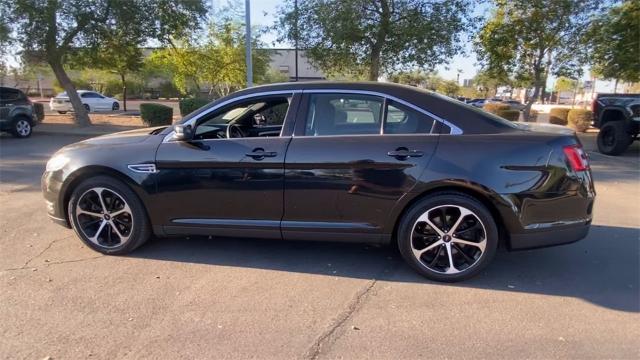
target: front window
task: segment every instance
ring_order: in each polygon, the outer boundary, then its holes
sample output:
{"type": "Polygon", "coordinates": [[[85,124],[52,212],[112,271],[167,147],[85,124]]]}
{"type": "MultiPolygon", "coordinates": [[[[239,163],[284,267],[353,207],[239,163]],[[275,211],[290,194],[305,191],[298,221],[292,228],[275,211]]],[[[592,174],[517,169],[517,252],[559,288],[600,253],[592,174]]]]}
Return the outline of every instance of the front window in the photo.
{"type": "Polygon", "coordinates": [[[214,139],[229,138],[252,137],[265,137],[280,136],[281,131],[287,114],[291,97],[283,96],[275,96],[271,97],[261,97],[233,104],[212,112],[198,121],[195,132],[195,139],[214,139]]]}

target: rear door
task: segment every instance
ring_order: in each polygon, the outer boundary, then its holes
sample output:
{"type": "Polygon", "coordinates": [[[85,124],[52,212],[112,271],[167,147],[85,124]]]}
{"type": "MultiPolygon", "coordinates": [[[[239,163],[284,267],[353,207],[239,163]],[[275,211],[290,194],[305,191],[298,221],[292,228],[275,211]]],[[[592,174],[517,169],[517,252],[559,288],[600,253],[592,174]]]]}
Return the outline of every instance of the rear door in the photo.
{"type": "Polygon", "coordinates": [[[431,133],[435,123],[433,119],[406,105],[387,100],[383,97],[351,92],[305,92],[296,121],[295,133],[288,148],[285,164],[284,214],[282,222],[282,234],[285,239],[331,240],[340,241],[385,241],[392,230],[385,227],[389,214],[398,200],[413,188],[437,147],[438,136],[431,133]]]}

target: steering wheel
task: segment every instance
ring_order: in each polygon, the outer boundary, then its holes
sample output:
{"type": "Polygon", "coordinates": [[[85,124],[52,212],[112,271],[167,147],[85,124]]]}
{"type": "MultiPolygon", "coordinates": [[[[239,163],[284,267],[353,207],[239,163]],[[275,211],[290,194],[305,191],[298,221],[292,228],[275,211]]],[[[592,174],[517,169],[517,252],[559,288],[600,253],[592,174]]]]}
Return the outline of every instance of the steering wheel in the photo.
{"type": "Polygon", "coordinates": [[[245,137],[245,135],[241,128],[236,124],[229,124],[226,130],[226,134],[227,138],[238,138],[245,137]]]}

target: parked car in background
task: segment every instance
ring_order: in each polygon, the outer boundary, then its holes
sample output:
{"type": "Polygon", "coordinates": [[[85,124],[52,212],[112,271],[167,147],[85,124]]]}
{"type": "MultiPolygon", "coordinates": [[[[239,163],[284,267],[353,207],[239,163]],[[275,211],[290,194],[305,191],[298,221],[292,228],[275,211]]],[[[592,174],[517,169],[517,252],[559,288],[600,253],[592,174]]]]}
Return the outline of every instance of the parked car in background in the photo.
{"type": "Polygon", "coordinates": [[[600,130],[597,141],[599,152],[608,155],[618,155],[626,151],[632,142],[637,139],[640,132],[640,94],[597,94],[592,103],[592,109],[594,116],[594,127],[599,128],[600,130]]]}
{"type": "Polygon", "coordinates": [[[9,132],[15,136],[21,138],[25,138],[31,135],[33,127],[37,125],[41,119],[39,119],[32,103],[26,95],[21,90],[7,87],[0,87],[0,131],[9,132]]]}
{"type": "Polygon", "coordinates": [[[475,107],[481,108],[484,106],[487,101],[487,99],[474,99],[469,102],[467,103],[475,107]]]}
{"type": "Polygon", "coordinates": [[[502,100],[501,102],[508,105],[513,109],[516,110],[521,111],[525,108],[525,104],[521,103],[520,101],[511,99],[506,99],[508,100],[502,100]]]}
{"type": "Polygon", "coordinates": [[[397,245],[408,264],[425,277],[440,281],[460,281],[479,273],[491,260],[500,242],[509,249],[524,249],[569,243],[584,238],[590,229],[595,192],[587,157],[572,129],[532,124],[523,127],[450,98],[413,87],[385,83],[299,82],[252,87],[224,97],[185,116],[179,124],[102,136],[64,147],[48,161],[41,185],[50,218],[72,229],[86,245],[101,253],[116,255],[129,253],[153,236],[230,236],[298,240],[365,242],[397,245]]]}
{"type": "MultiPolygon", "coordinates": [[[[120,109],[119,101],[114,98],[107,97],[97,92],[85,90],[79,90],[77,91],[83,105],[88,112],[95,111],[114,111],[120,109]]],[[[50,109],[59,113],[64,114],[73,110],[70,100],[66,92],[62,92],[50,100],[50,109]]]]}

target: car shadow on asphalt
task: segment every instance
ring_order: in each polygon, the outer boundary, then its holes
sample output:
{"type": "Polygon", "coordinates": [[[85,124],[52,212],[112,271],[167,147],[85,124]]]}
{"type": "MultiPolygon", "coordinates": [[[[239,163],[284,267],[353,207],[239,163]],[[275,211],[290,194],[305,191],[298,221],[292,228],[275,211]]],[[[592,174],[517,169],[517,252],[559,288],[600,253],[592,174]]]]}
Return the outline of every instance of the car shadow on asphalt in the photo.
{"type": "Polygon", "coordinates": [[[628,312],[640,312],[639,277],[640,230],[632,228],[601,226],[593,226],[588,237],[580,242],[557,247],[515,252],[499,251],[491,265],[480,275],[465,282],[453,284],[442,284],[429,281],[418,275],[403,262],[397,251],[390,247],[355,244],[286,241],[228,238],[188,238],[158,239],[140,248],[129,256],[138,258],[211,265],[214,272],[216,266],[239,267],[320,275],[397,282],[421,283],[427,286],[450,286],[578,298],[606,308],[628,312]]]}

